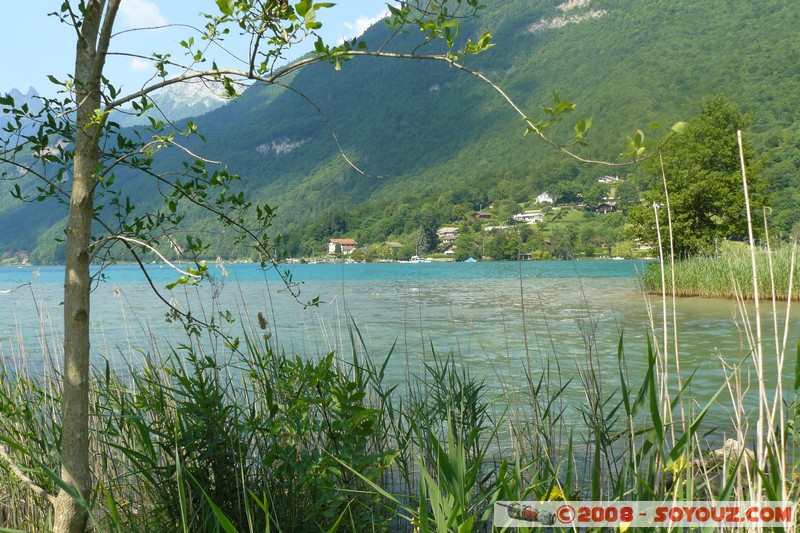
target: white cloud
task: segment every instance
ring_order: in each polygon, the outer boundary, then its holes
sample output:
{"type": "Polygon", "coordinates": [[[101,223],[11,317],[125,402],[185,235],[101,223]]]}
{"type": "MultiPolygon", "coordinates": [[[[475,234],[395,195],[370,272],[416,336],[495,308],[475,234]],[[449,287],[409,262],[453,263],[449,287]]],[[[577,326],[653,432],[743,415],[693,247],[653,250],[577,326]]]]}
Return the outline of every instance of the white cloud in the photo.
{"type": "Polygon", "coordinates": [[[388,11],[384,11],[373,17],[361,16],[354,22],[346,22],[343,24],[348,33],[340,38],[340,42],[360,36],[371,26],[386,17],[389,13],[388,11]]]}
{"type": "Polygon", "coordinates": [[[141,71],[146,70],[152,66],[152,62],[139,58],[135,58],[131,60],[130,68],[135,71],[141,71]]]}
{"type": "Polygon", "coordinates": [[[120,5],[119,11],[120,21],[125,28],[135,28],[150,27],[166,25],[168,22],[167,18],[162,14],[158,6],[153,2],[149,0],[123,0],[120,5]]]}

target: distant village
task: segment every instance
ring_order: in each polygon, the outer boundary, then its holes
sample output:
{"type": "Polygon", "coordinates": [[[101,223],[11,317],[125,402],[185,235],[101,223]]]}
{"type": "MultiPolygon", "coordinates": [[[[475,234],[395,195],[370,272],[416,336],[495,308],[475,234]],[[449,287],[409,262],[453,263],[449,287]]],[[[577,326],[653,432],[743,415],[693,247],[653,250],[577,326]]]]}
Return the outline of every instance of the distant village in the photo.
{"type": "MultiPolygon", "coordinates": [[[[540,192],[528,205],[531,209],[523,209],[518,212],[509,211],[508,202],[498,210],[493,202],[476,211],[466,213],[459,225],[452,224],[429,229],[429,234],[421,237],[419,242],[407,242],[413,238],[403,235],[404,243],[394,240],[377,243],[360,244],[356,239],[346,235],[328,239],[326,251],[311,257],[286,259],[289,263],[310,262],[329,262],[394,261],[406,262],[500,260],[518,259],[522,260],[567,258],[573,255],[595,255],[598,249],[606,256],[611,256],[613,252],[627,256],[649,254],[650,246],[633,242],[623,251],[613,251],[610,245],[600,243],[592,250],[588,248],[582,252],[571,250],[556,250],[558,244],[550,229],[540,231],[539,227],[555,227],[568,221],[571,225],[583,227],[587,224],[586,216],[605,215],[617,211],[616,186],[626,181],[618,176],[601,176],[596,181],[605,187],[606,194],[598,204],[598,197],[588,206],[581,201],[574,203],[562,203],[548,191],[540,192]],[[500,252],[486,244],[493,241],[510,240],[512,235],[518,241],[504,244],[504,250],[500,252]],[[529,236],[539,233],[540,239],[538,243],[529,242],[529,236]],[[533,230],[521,230],[528,227],[533,230]]],[[[0,260],[0,264],[13,265],[27,265],[30,260],[26,251],[7,254],[0,260]]]]}
{"type": "MultiPolygon", "coordinates": [[[[575,205],[555,206],[557,198],[545,191],[537,195],[535,199],[536,209],[525,209],[501,220],[497,219],[493,203],[480,210],[472,212],[469,218],[480,225],[482,232],[492,233],[500,232],[525,225],[535,225],[544,223],[549,219],[560,218],[561,210],[586,210],[586,206],[581,203],[575,205]],[[493,224],[496,220],[499,224],[493,224]]],[[[435,233],[436,237],[435,250],[423,257],[422,251],[418,250],[409,258],[404,259],[409,262],[428,261],[456,261],[457,257],[459,235],[462,230],[459,226],[450,225],[439,227],[435,233]]],[[[364,260],[363,254],[357,253],[367,251],[368,247],[361,247],[355,239],[343,237],[328,239],[327,258],[318,259],[323,261],[332,260],[364,260]]],[[[617,176],[603,176],[597,179],[598,183],[609,186],[609,193],[602,201],[592,208],[593,214],[604,215],[615,212],[618,206],[614,196],[615,186],[624,182],[624,179],[617,176]]],[[[391,253],[406,248],[401,242],[387,241],[378,245],[391,253]]],[[[518,259],[529,260],[533,258],[533,254],[520,251],[518,259]]],[[[649,251],[649,246],[636,244],[636,249],[641,252],[649,251]]],[[[462,257],[458,260],[477,260],[483,257],[462,257]]],[[[385,257],[379,260],[392,260],[385,257]]],[[[396,253],[392,256],[398,258],[396,253]]]]}

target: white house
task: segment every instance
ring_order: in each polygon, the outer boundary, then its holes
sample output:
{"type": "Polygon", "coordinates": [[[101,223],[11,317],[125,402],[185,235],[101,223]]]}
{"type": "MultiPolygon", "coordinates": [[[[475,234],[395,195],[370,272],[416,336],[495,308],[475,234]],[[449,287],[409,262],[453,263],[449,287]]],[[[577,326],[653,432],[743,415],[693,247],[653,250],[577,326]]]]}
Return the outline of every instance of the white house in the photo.
{"type": "Polygon", "coordinates": [[[600,183],[610,184],[613,183],[620,183],[624,180],[616,176],[603,176],[596,180],[600,183]]]}
{"type": "Polygon", "coordinates": [[[345,255],[350,254],[356,248],[357,244],[356,240],[350,239],[330,239],[328,246],[328,254],[335,254],[339,252],[345,255]]]}
{"type": "Polygon", "coordinates": [[[528,224],[533,224],[538,222],[542,222],[544,217],[542,211],[524,211],[526,212],[515,214],[512,218],[517,222],[524,222],[528,224]]]}
{"type": "Polygon", "coordinates": [[[553,204],[554,202],[554,198],[546,192],[542,192],[544,193],[539,194],[536,199],[536,202],[542,204],[546,203],[553,204]]]}
{"type": "Polygon", "coordinates": [[[455,242],[457,238],[458,234],[458,227],[443,227],[438,229],[436,233],[440,243],[445,244],[450,244],[455,242]]]}

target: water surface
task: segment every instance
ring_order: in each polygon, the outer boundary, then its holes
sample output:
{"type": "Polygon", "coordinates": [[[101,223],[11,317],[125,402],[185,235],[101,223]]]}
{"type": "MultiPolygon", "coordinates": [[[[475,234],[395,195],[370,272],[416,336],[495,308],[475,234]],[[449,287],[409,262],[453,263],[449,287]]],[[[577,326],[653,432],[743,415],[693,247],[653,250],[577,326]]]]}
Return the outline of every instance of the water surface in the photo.
{"type": "MultiPolygon", "coordinates": [[[[455,361],[486,382],[489,396],[502,404],[509,394],[526,394],[525,368],[537,374],[558,366],[562,381],[575,380],[566,395],[578,406],[585,401],[579,379],[590,367],[600,374],[610,395],[618,384],[618,345],[622,337],[629,379],[637,387],[647,370],[647,335],[664,353],[663,300],[642,295],[637,276],[645,264],[628,261],[555,261],[518,263],[324,264],[289,266],[294,280],[300,283],[300,303],[318,296],[320,305],[306,308],[289,294],[274,271],[265,274],[254,264],[211,265],[210,270],[216,282],[195,287],[164,288],[178,276],[166,266],[149,265],[146,272],[167,300],[208,320],[224,308],[245,319],[230,329],[233,334],[241,334],[241,322],[255,323],[259,311],[267,318],[274,341],[284,350],[312,358],[335,350],[349,355],[354,350],[350,335],[357,336],[355,351],[382,361],[393,348],[386,381],[401,384],[410,373],[420,374],[422,362],[452,354],[455,361]]],[[[107,268],[94,290],[92,300],[92,356],[95,364],[107,359],[118,368],[141,361],[142,354],[164,353],[184,339],[180,325],[164,321],[166,310],[137,266],[120,265],[107,268]]],[[[59,359],[63,267],[0,267],[0,356],[37,371],[47,366],[49,359],[59,359]]],[[[695,372],[687,397],[701,406],[722,383],[724,369],[749,358],[745,324],[736,301],[692,298],[675,302],[682,380],[695,372]]],[[[678,385],[672,336],[666,346],[673,383],[678,385]]],[[[793,320],[789,346],[797,345],[799,328],[793,320]]],[[[774,386],[775,356],[765,364],[774,386]]],[[[722,421],[730,414],[722,408],[716,415],[722,421]]],[[[672,321],[672,302],[667,301],[667,314],[672,321]]],[[[784,303],[778,315],[786,314],[784,303]]],[[[751,303],[744,308],[752,314],[751,303]]]]}

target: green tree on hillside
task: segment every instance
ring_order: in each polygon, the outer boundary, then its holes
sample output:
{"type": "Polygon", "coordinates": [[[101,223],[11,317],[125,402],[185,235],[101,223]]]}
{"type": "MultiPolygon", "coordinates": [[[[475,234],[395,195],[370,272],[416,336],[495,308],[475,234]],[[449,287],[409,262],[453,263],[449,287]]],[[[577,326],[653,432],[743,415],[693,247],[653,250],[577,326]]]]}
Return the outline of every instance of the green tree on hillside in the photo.
{"type": "Polygon", "coordinates": [[[523,244],[518,232],[513,230],[495,230],[489,234],[486,240],[484,254],[490,257],[494,260],[517,260],[523,251],[523,244]]]}
{"type": "MultiPolygon", "coordinates": [[[[750,117],[741,113],[735,104],[725,95],[718,95],[703,103],[701,112],[687,123],[683,134],[675,136],[661,152],[671,212],[675,256],[680,257],[712,252],[717,241],[721,239],[740,239],[747,235],[745,211],[737,138],[736,132],[750,124],[750,117]]],[[[629,217],[635,236],[650,244],[657,243],[655,211],[657,211],[664,242],[668,242],[667,232],[668,220],[666,209],[667,201],[662,181],[660,159],[654,156],[643,164],[643,169],[652,179],[643,204],[630,208],[629,217]]],[[[748,178],[753,209],[763,205],[765,182],[761,179],[749,146],[745,143],[745,158],[749,165],[748,178]]]]}
{"type": "Polygon", "coordinates": [[[617,208],[625,213],[631,207],[639,204],[640,197],[638,188],[635,181],[631,179],[627,179],[618,185],[617,184],[615,199],[617,203],[617,208]]]}
{"type": "Polygon", "coordinates": [[[467,225],[463,225],[460,229],[455,244],[455,253],[454,257],[456,261],[463,261],[471,257],[476,259],[481,257],[481,242],[485,237],[482,230],[478,229],[479,234],[474,231],[467,225]]]}

